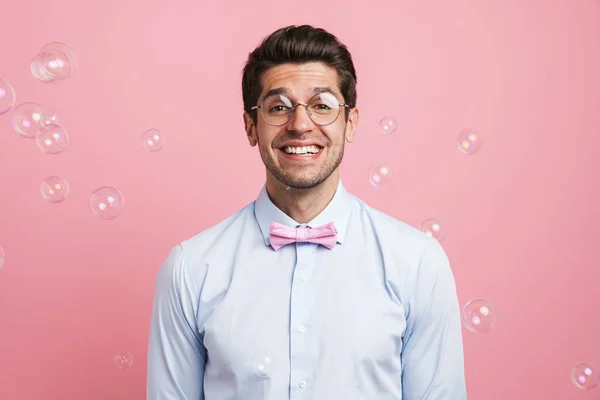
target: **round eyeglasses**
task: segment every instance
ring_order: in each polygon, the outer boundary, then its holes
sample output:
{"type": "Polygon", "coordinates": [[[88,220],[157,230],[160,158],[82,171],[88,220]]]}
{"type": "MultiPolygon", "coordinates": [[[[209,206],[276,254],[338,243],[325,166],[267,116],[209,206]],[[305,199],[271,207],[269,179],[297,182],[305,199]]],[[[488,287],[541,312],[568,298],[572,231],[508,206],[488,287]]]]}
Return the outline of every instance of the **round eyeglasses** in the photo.
{"type": "Polygon", "coordinates": [[[340,110],[345,107],[349,108],[348,104],[340,103],[333,93],[325,92],[317,94],[311,98],[307,104],[301,103],[293,104],[289,98],[283,95],[272,95],[263,100],[262,104],[252,107],[251,110],[260,109],[263,120],[268,124],[274,126],[280,126],[289,122],[295,110],[299,105],[304,106],[310,119],[317,125],[328,125],[336,121],[340,113],[340,110]]]}

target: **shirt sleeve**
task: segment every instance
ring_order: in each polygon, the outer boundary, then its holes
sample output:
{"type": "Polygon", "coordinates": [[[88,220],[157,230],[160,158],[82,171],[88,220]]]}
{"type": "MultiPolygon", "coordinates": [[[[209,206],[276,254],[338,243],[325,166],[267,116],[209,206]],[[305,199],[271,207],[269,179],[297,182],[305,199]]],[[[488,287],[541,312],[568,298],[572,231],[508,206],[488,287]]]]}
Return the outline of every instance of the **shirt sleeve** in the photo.
{"type": "Polygon", "coordinates": [[[196,321],[199,293],[189,275],[188,266],[182,246],[179,245],[173,248],[159,270],[155,283],[155,291],[152,309],[148,348],[146,400],[204,400],[203,385],[205,364],[207,356],[196,321]]]}
{"type": "Polygon", "coordinates": [[[403,400],[463,400],[467,398],[465,380],[461,317],[455,282],[447,256],[438,241],[429,237],[425,244],[418,267],[405,284],[405,288],[411,291],[410,302],[401,356],[402,362],[402,376],[403,400]]]}

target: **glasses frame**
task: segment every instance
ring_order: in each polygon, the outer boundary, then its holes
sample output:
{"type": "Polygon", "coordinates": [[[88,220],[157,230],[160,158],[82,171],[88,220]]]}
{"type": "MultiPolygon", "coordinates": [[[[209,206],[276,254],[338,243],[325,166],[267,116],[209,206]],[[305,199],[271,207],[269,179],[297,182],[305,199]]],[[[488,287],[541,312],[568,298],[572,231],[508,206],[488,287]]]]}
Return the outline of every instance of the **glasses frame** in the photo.
{"type": "Polygon", "coordinates": [[[249,111],[260,109],[261,117],[266,124],[273,126],[282,126],[288,123],[291,119],[295,111],[298,106],[304,106],[311,121],[317,125],[321,126],[325,126],[329,125],[333,123],[338,119],[342,109],[351,107],[345,103],[339,103],[340,108],[338,109],[338,113],[334,119],[334,120],[329,123],[323,124],[318,123],[313,120],[311,112],[309,111],[308,104],[316,97],[323,93],[317,93],[309,99],[308,103],[303,103],[299,102],[293,105],[291,109],[288,114],[288,119],[284,123],[278,124],[273,124],[268,122],[263,114],[263,107],[265,99],[264,98],[260,105],[253,106],[249,111]]]}

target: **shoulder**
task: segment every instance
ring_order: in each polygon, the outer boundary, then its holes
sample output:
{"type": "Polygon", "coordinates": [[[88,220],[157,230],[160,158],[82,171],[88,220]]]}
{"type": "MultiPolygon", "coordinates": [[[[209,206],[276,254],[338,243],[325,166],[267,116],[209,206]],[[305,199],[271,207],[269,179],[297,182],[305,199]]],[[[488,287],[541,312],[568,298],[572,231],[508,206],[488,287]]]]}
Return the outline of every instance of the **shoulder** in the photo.
{"type": "Polygon", "coordinates": [[[216,224],[207,228],[193,236],[182,241],[180,244],[187,257],[195,258],[203,256],[219,242],[229,238],[226,236],[234,235],[238,235],[245,224],[246,224],[253,218],[254,202],[252,202],[216,224]]]}
{"type": "Polygon", "coordinates": [[[178,277],[182,280],[189,280],[197,285],[201,285],[206,276],[209,258],[214,252],[219,252],[218,247],[224,245],[221,243],[231,242],[235,243],[236,237],[242,230],[243,226],[249,222],[253,215],[254,201],[219,222],[192,236],[183,240],[171,248],[168,254],[162,264],[158,276],[159,279],[168,280],[178,277]]]}
{"type": "Polygon", "coordinates": [[[364,228],[371,232],[383,257],[389,277],[396,281],[401,286],[409,287],[417,283],[433,285],[439,276],[451,274],[449,262],[447,255],[439,241],[417,228],[405,222],[371,206],[356,197],[360,218],[364,228]]]}
{"type": "Polygon", "coordinates": [[[435,240],[419,229],[381,210],[375,208],[358,198],[354,197],[361,223],[371,230],[377,238],[380,245],[386,250],[395,251],[408,256],[412,255],[418,257],[423,248],[435,240]]]}

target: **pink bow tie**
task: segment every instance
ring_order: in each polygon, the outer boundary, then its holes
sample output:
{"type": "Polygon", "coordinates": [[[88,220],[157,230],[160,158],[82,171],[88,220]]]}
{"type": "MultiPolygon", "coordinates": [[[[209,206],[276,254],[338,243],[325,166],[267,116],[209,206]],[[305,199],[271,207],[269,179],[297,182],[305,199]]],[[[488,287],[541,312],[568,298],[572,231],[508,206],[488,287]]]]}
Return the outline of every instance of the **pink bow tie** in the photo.
{"type": "Polygon", "coordinates": [[[320,244],[330,249],[334,247],[337,241],[337,231],[333,222],[317,227],[303,227],[293,228],[274,222],[270,226],[270,243],[274,250],[276,250],[288,244],[295,242],[307,242],[320,244]]]}

